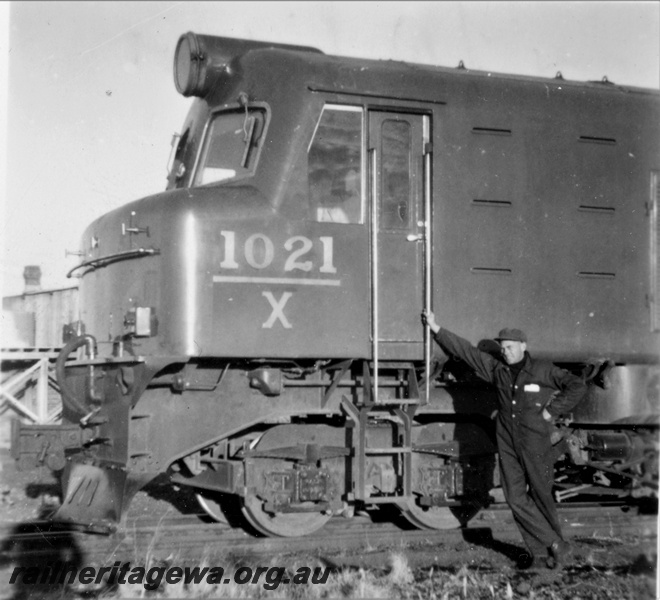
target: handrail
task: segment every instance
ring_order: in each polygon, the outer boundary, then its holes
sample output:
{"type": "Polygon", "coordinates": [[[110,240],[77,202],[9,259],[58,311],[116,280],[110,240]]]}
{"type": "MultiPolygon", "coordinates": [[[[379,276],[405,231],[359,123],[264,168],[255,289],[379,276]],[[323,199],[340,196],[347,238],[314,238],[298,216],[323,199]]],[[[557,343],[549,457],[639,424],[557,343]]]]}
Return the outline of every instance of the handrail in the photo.
{"type": "MultiPolygon", "coordinates": [[[[427,313],[432,310],[432,226],[432,200],[431,196],[432,184],[432,150],[430,124],[429,116],[424,116],[424,171],[423,175],[424,181],[423,201],[424,207],[424,226],[423,230],[424,242],[424,309],[427,313]]],[[[430,382],[431,348],[433,341],[430,328],[425,327],[424,348],[424,356],[425,372],[428,379],[425,389],[424,405],[430,402],[430,382]]]]}
{"type": "Polygon", "coordinates": [[[139,249],[128,250],[84,261],[70,270],[67,274],[67,278],[70,278],[75,271],[81,268],[89,267],[95,269],[106,264],[117,261],[132,258],[143,256],[156,255],[160,254],[160,250],[153,248],[137,248],[139,249]]]}
{"type": "Polygon", "coordinates": [[[373,396],[371,399],[373,403],[377,403],[379,394],[379,286],[378,263],[378,230],[379,226],[378,217],[378,168],[376,148],[369,149],[370,157],[369,161],[371,180],[371,237],[372,271],[371,275],[372,283],[372,337],[373,371],[373,396]]]}

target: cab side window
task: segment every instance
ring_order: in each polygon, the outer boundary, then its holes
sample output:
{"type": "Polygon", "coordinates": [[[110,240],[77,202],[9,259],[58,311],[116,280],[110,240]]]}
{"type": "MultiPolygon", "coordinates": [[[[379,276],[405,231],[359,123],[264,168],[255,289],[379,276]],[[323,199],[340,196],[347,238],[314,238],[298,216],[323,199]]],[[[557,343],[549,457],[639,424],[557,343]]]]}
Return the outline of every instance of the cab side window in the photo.
{"type": "Polygon", "coordinates": [[[308,152],[308,175],[311,218],[320,222],[363,223],[363,182],[362,171],[363,157],[362,153],[363,123],[363,111],[361,107],[338,105],[326,105],[323,110],[313,139],[308,152]]]}
{"type": "Polygon", "coordinates": [[[176,148],[170,169],[169,170],[167,179],[168,183],[167,190],[171,189],[180,185],[186,173],[186,153],[188,151],[188,140],[190,133],[190,129],[188,129],[181,135],[175,134],[172,141],[173,146],[176,142],[176,148]]]}

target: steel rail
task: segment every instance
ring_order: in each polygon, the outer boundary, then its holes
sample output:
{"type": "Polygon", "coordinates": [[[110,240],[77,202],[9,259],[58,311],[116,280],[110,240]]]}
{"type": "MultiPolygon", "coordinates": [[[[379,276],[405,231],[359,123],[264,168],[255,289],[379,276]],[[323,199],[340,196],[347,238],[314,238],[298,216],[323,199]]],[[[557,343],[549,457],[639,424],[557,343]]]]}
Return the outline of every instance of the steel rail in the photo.
{"type": "MultiPolygon", "coordinates": [[[[337,516],[315,535],[298,538],[264,538],[219,524],[201,522],[198,515],[177,515],[172,518],[128,518],[126,525],[113,536],[90,535],[55,527],[46,521],[15,525],[0,524],[4,559],[19,555],[23,558],[52,555],[53,547],[77,547],[87,561],[115,561],[137,556],[179,554],[189,560],[211,555],[222,556],[230,555],[268,556],[307,553],[311,556],[353,550],[404,547],[414,548],[436,544],[458,543],[468,535],[487,532],[500,539],[517,539],[518,533],[510,511],[505,505],[496,505],[482,511],[467,527],[445,530],[411,530],[393,523],[374,523],[367,517],[343,518],[337,516]]],[[[657,536],[658,514],[640,514],[637,509],[615,504],[582,504],[559,506],[559,515],[564,531],[569,538],[607,537],[632,535],[650,538],[657,536]]]]}

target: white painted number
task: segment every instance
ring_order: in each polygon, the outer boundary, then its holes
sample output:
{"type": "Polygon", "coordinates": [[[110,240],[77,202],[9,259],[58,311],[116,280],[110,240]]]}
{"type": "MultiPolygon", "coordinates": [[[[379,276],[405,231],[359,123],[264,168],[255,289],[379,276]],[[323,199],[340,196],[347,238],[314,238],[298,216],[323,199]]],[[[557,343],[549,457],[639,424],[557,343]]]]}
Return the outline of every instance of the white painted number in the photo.
{"type": "MultiPolygon", "coordinates": [[[[261,270],[266,268],[272,264],[276,256],[276,251],[273,241],[266,235],[256,232],[245,240],[242,250],[244,261],[253,268],[261,270]]],[[[310,238],[303,236],[294,236],[287,239],[282,246],[288,254],[284,264],[284,272],[300,271],[309,272],[315,268],[314,261],[304,258],[311,254],[315,244],[310,238]]],[[[239,269],[240,251],[238,257],[236,253],[236,232],[223,230],[220,233],[224,241],[224,255],[220,265],[220,269],[239,269]]],[[[329,236],[320,236],[319,240],[322,254],[321,263],[318,267],[318,272],[333,274],[337,272],[334,262],[334,249],[333,238],[329,236]]]]}
{"type": "Polygon", "coordinates": [[[323,263],[319,270],[320,272],[325,273],[336,273],[337,271],[336,267],[333,264],[333,238],[328,236],[323,236],[319,238],[323,246],[323,263]]]}
{"type": "Polygon", "coordinates": [[[274,256],[274,249],[272,241],[268,237],[261,234],[254,234],[246,240],[244,249],[246,262],[251,266],[257,269],[264,269],[272,263],[274,256]],[[260,239],[262,247],[255,256],[255,246],[260,239]]]}
{"type": "Polygon", "coordinates": [[[224,246],[224,258],[220,265],[221,268],[226,269],[238,269],[238,265],[235,259],[235,232],[231,231],[220,231],[225,241],[224,246]]]}
{"type": "Polygon", "coordinates": [[[289,251],[292,251],[286,261],[284,268],[285,273],[297,269],[307,272],[312,269],[312,261],[297,262],[298,258],[308,253],[312,248],[312,242],[310,239],[303,236],[296,236],[286,240],[284,244],[284,248],[289,251]],[[295,250],[293,248],[295,243],[300,243],[300,247],[295,250]]]}

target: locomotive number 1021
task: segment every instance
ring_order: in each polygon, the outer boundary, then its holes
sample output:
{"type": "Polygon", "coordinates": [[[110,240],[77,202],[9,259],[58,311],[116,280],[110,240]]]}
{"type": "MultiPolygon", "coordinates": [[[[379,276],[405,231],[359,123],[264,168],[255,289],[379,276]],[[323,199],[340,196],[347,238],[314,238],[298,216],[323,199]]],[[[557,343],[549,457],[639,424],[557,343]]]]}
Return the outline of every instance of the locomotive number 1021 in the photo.
{"type": "MultiPolygon", "coordinates": [[[[272,240],[266,235],[261,233],[255,233],[246,238],[237,255],[236,238],[236,232],[224,230],[220,232],[224,242],[224,257],[220,264],[220,269],[240,269],[239,261],[243,261],[249,266],[260,270],[269,267],[276,258],[276,247],[272,240]]],[[[318,238],[322,251],[320,255],[321,261],[320,265],[315,265],[313,261],[306,258],[314,248],[314,241],[306,236],[298,235],[287,238],[282,245],[282,249],[286,254],[284,265],[284,272],[300,271],[309,272],[318,267],[318,272],[333,274],[338,272],[333,262],[334,258],[333,238],[329,236],[322,236],[318,238]]]]}

